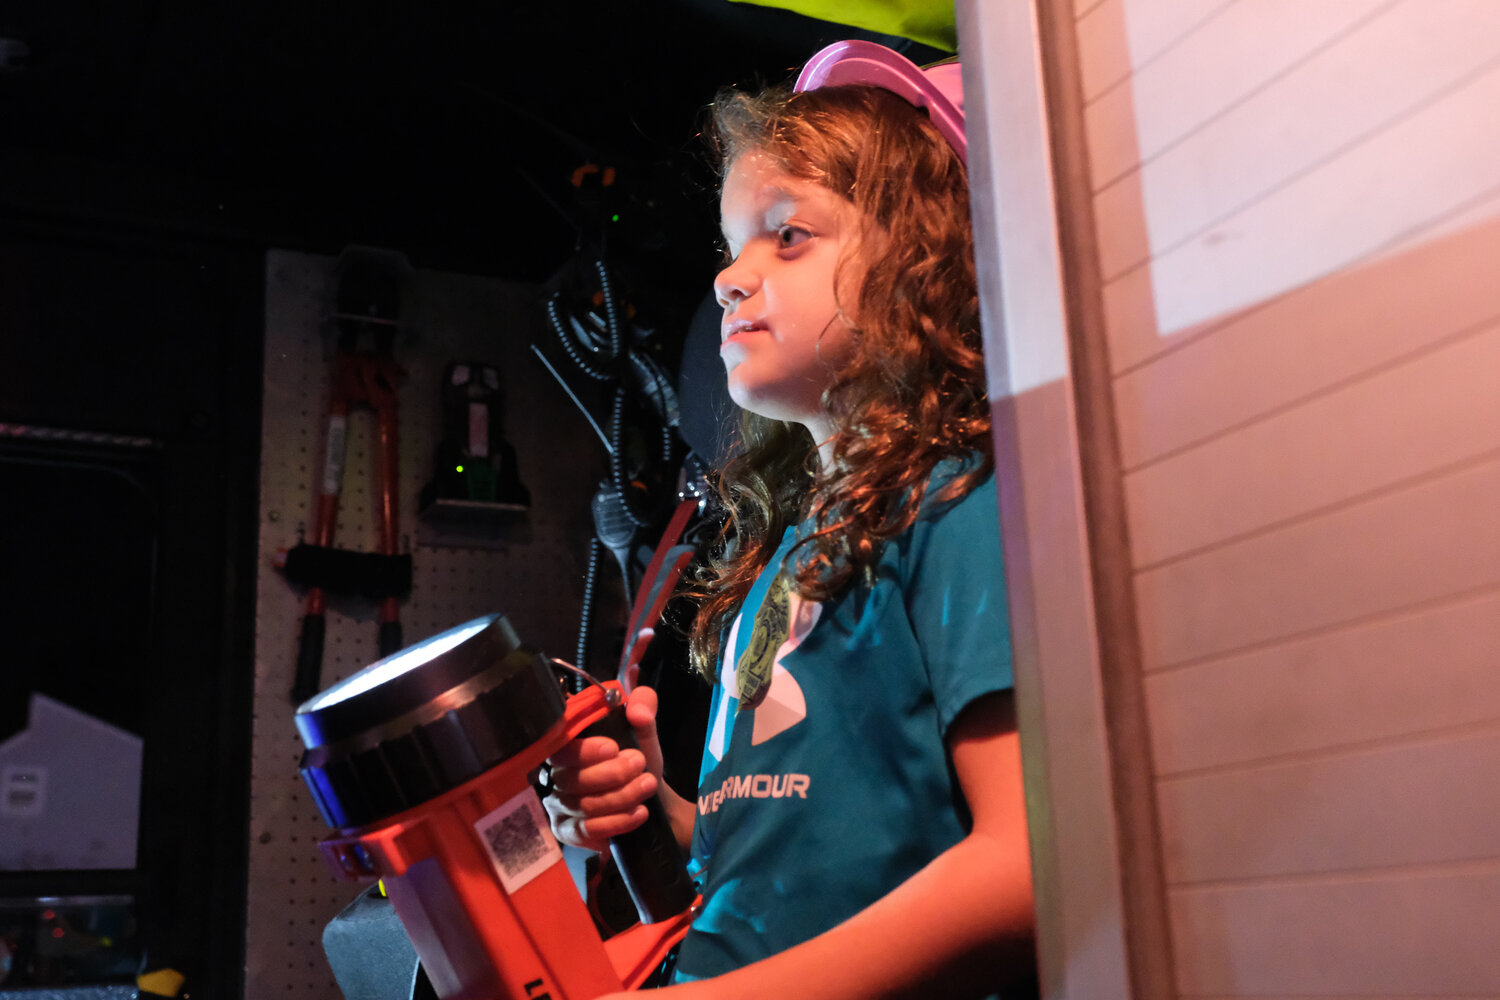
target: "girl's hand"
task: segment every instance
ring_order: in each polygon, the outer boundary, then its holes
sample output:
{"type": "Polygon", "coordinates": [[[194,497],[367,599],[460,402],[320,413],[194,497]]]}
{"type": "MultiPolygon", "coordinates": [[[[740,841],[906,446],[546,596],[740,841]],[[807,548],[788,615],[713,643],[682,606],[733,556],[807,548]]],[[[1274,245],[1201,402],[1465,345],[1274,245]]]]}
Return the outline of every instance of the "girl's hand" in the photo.
{"type": "Polygon", "coordinates": [[[621,750],[614,740],[600,736],[577,738],[558,750],[549,760],[554,791],[543,800],[555,835],[561,843],[597,851],[605,851],[609,839],[639,827],[647,817],[645,801],[661,787],[661,752],[655,724],[657,698],[653,689],[643,686],[635,688],[626,704],[626,716],[642,750],[621,750]]]}

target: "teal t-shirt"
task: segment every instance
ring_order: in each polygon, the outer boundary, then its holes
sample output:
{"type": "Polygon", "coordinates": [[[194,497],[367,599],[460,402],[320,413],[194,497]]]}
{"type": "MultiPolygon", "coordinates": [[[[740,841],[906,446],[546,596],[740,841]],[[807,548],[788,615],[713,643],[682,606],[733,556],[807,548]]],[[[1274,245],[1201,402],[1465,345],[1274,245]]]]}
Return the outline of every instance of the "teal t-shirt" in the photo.
{"type": "MultiPolygon", "coordinates": [[[[959,500],[942,506],[929,502],[911,530],[886,544],[873,583],[852,585],[830,602],[819,604],[790,595],[788,635],[775,656],[770,686],[756,708],[739,709],[735,670],[760,605],[797,537],[792,529],[748,595],[727,639],[712,703],[697,800],[691,866],[706,901],[679,953],[677,982],[714,976],[787,949],[843,921],[883,896],[965,835],[969,817],[943,739],[958,713],[978,697],[1012,687],[1012,666],[993,476],[959,500]]],[[[946,475],[935,474],[929,498],[946,475]]]]}

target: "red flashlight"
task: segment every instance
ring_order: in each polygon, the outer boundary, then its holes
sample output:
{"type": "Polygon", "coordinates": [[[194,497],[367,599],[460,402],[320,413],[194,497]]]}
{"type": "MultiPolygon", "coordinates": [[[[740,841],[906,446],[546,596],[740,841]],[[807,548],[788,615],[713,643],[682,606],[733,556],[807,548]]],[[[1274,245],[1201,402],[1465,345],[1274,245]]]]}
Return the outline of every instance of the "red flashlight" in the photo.
{"type": "Polygon", "coordinates": [[[697,909],[697,895],[659,801],[646,825],[610,844],[642,923],[602,941],[565,865],[530,777],[548,756],[587,729],[633,745],[620,687],[610,681],[566,697],[551,660],[522,645],[504,617],[489,614],[380,660],[301,705],[294,718],[306,748],[300,769],[326,821],[339,831],[320,845],[337,876],[347,879],[380,878],[433,986],[444,1000],[584,1000],[642,983],[684,935],[697,909]]]}

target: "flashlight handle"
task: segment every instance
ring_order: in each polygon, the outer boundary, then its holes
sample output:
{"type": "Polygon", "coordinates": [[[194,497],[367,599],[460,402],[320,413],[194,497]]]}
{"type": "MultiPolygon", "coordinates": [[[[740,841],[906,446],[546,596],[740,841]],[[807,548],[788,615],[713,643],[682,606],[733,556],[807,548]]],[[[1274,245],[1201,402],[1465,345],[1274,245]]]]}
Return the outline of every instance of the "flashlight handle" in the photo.
{"type": "MultiPolygon", "coordinates": [[[[610,850],[642,923],[655,923],[679,915],[695,901],[697,890],[687,872],[682,854],[674,835],[664,806],[659,796],[653,795],[645,803],[649,816],[640,827],[610,839],[610,850]]],[[[621,749],[640,749],[622,705],[587,729],[583,735],[602,735],[613,739],[621,749]]]]}
{"type": "Polygon", "coordinates": [[[324,650],[326,619],[325,614],[308,612],[304,617],[300,634],[296,668],[291,696],[292,704],[299,705],[319,693],[321,668],[324,650]]]}

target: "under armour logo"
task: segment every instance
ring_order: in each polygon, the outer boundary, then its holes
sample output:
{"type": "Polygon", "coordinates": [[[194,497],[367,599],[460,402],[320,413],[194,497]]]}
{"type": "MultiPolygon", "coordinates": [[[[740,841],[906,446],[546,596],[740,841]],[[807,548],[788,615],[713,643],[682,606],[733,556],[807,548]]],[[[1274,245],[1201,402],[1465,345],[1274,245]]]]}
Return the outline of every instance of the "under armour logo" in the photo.
{"type": "MultiPolygon", "coordinates": [[[[788,598],[789,633],[776,651],[769,685],[753,716],[752,745],[760,745],[800,723],[807,715],[806,700],[800,685],[783,663],[784,658],[801,644],[810,633],[820,617],[822,606],[819,602],[805,601],[793,591],[788,598]]],[[[738,680],[735,665],[742,654],[740,628],[746,617],[742,614],[735,619],[727,641],[720,681],[725,691],[711,729],[707,749],[716,762],[722,760],[734,723],[731,702],[737,702],[738,680]]]]}

